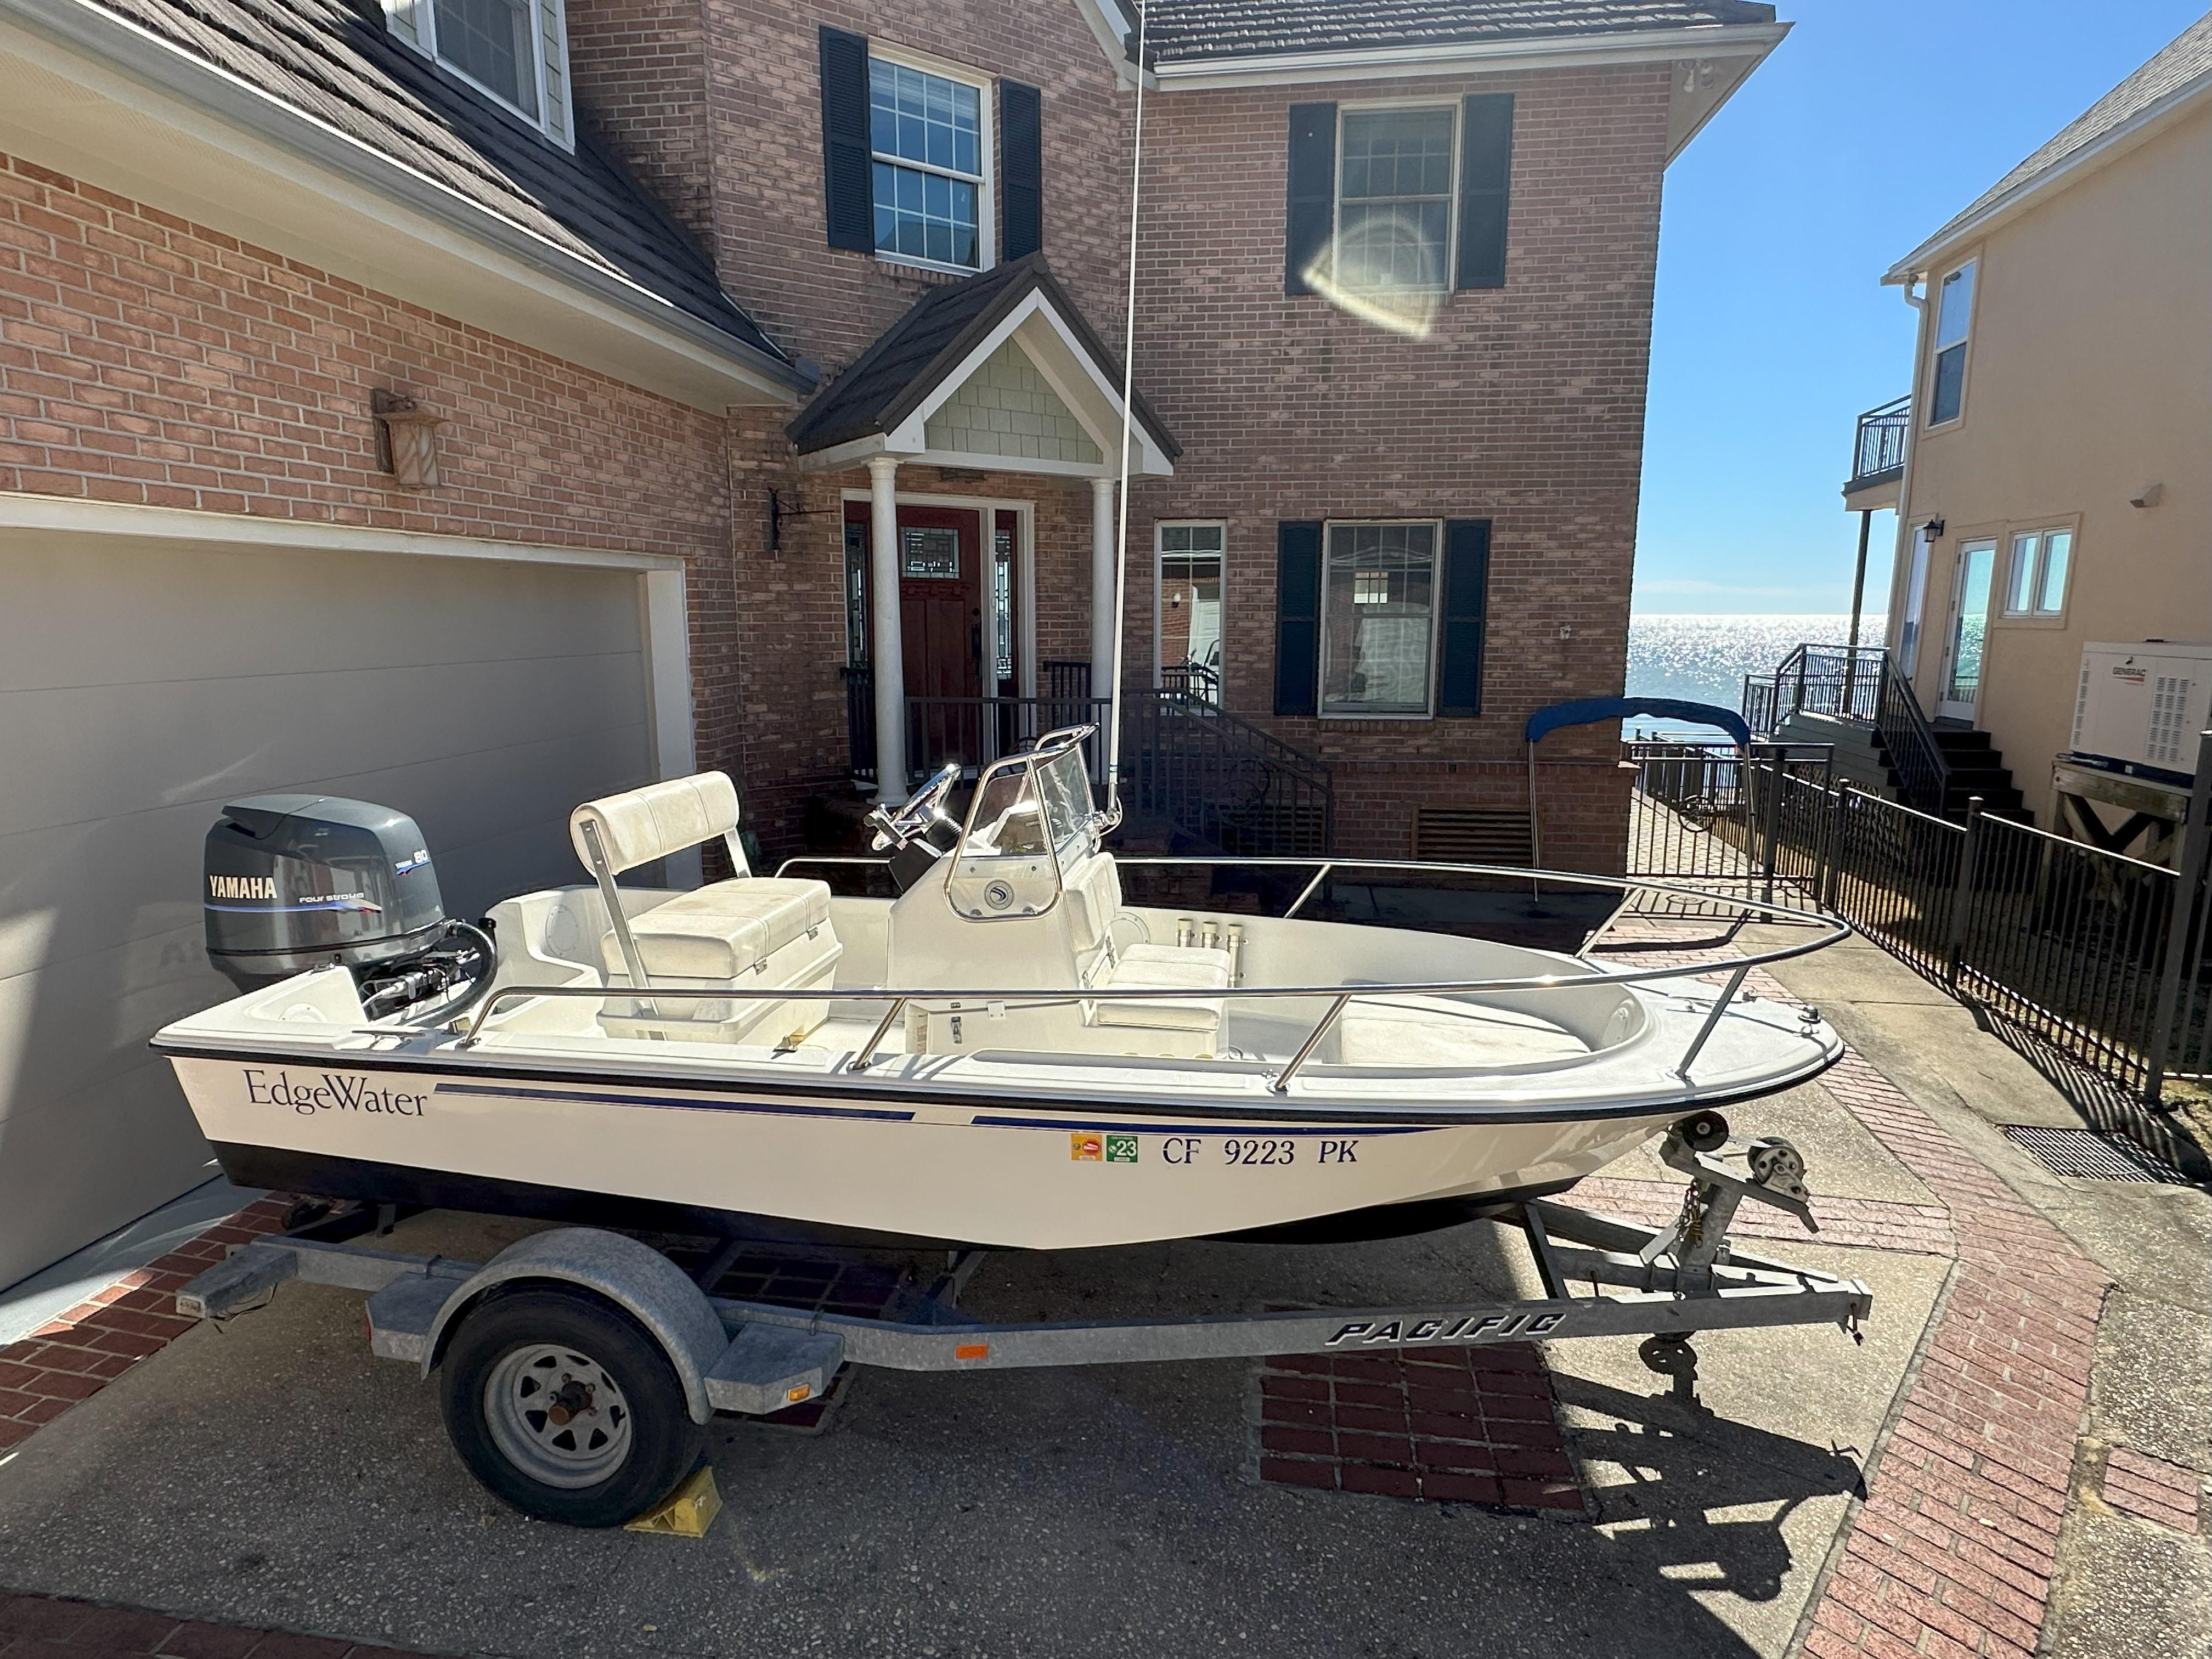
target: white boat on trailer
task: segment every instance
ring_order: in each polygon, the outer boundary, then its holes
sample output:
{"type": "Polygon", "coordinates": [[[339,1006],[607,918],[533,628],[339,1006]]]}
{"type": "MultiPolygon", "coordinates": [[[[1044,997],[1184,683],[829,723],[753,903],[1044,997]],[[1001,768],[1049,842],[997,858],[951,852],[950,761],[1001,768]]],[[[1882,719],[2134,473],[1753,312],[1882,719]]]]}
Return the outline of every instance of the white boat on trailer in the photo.
{"type": "MultiPolygon", "coordinates": [[[[897,897],[835,896],[823,881],[748,873],[730,781],[711,772],[581,805],[570,829],[593,884],[507,899],[477,929],[448,931],[415,825],[385,809],[288,797],[238,804],[209,837],[210,950],[250,991],[156,1036],[233,1181],[327,1196],[764,1236],[1061,1249],[1224,1235],[1335,1237],[1414,1231],[1565,1190],[1680,1121],[1805,1082],[1839,1057],[1839,1041],[1814,1012],[1740,994],[1748,968],[1829,943],[1841,925],[1755,904],[1814,924],[1806,941],[1741,962],[1725,987],[1700,981],[1711,963],[1638,969],[1455,936],[1308,920],[1296,914],[1328,872],[1507,874],[1450,865],[1322,864],[1290,915],[1274,917],[1128,906],[1087,781],[1083,726],[983,769],[963,823],[945,811],[959,773],[950,766],[903,807],[878,815],[897,897]],[[689,892],[618,886],[616,877],[713,840],[725,843],[736,874],[689,892]]],[[[1630,886],[1591,877],[1511,872],[1549,884],[1630,886]]]]}
{"type": "Polygon", "coordinates": [[[1626,888],[1636,884],[1468,866],[1321,864],[1282,918],[1126,906],[1083,765],[1086,726],[984,769],[963,823],[945,813],[956,768],[879,822],[897,898],[834,896],[822,881],[748,872],[729,780],[711,773],[585,805],[571,831],[594,884],[507,900],[478,927],[444,918],[427,848],[404,816],[362,803],[282,796],[236,803],[208,838],[210,954],[246,990],[157,1036],[233,1179],[356,1202],[243,1248],[178,1292],[181,1313],[220,1318],[251,1310],[291,1279],[366,1291],[372,1352],[437,1377],[448,1435],[472,1474],[526,1513],[578,1525],[613,1525],[672,1504],[684,1514],[713,1413],[769,1413],[822,1395],[842,1365],[961,1370],[1642,1335],[1644,1362],[1689,1391],[1699,1329],[1860,1322],[1872,1309],[1864,1284],[1735,1251],[1729,1224],[1746,1200],[1814,1222],[1796,1149],[1770,1139],[1729,1152],[1721,1107],[1793,1086],[1834,1061],[1840,1045],[1814,1012],[1741,996],[1749,968],[1829,943],[1840,926],[1743,898],[1715,902],[1813,922],[1806,941],[1736,962],[1717,986],[1708,962],[1640,969],[1450,936],[1304,920],[1297,914],[1332,869],[1486,875],[1626,888]],[[988,1322],[957,1305],[983,1248],[966,1248],[878,1317],[848,1316],[713,1296],[715,1278],[747,1242],[800,1237],[1051,1249],[1194,1237],[1333,1238],[1401,1233],[1482,1217],[1519,1228],[1544,1294],[1519,1301],[1445,1286],[1425,1305],[1120,1321],[988,1322]],[[414,1206],[591,1221],[531,1234],[481,1265],[355,1243],[414,1206]],[[1591,1216],[1547,1199],[1652,1139],[1689,1183],[1676,1221],[1656,1230],[1591,1216]],[[689,892],[620,887],[616,876],[720,836],[736,873],[689,892]],[[718,1240],[695,1278],[649,1241],[653,1229],[718,1240]]]}

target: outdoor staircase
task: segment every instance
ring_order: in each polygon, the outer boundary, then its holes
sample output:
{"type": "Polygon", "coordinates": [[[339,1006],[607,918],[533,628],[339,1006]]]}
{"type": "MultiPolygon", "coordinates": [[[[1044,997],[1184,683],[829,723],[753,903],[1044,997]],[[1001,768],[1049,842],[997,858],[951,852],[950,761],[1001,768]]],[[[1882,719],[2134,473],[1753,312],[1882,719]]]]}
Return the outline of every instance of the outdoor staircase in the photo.
{"type": "Polygon", "coordinates": [[[1948,765],[1942,815],[1948,817],[1964,817],[1970,799],[1979,796],[1985,811],[2026,822],[2022,793],[2014,785],[2010,771],[2003,763],[2002,752],[1993,747],[1986,732],[1937,722],[1933,729],[1948,765]]]}
{"type": "Polygon", "coordinates": [[[1833,744],[1836,778],[1945,818],[1963,820],[1970,801],[1978,796],[1985,811],[2026,823],[2033,822],[2021,793],[1987,733],[1958,722],[1930,720],[1886,650],[1876,647],[1831,647],[1808,644],[1798,646],[1771,675],[1746,678],[1743,713],[1753,731],[1790,744],[1833,744]]]}
{"type": "Polygon", "coordinates": [[[1124,702],[1124,762],[1127,768],[1126,841],[1158,844],[1165,850],[1249,857],[1305,857],[1328,854],[1333,833],[1334,793],[1331,768],[1195,692],[1170,690],[1130,695],[1124,702]]]}

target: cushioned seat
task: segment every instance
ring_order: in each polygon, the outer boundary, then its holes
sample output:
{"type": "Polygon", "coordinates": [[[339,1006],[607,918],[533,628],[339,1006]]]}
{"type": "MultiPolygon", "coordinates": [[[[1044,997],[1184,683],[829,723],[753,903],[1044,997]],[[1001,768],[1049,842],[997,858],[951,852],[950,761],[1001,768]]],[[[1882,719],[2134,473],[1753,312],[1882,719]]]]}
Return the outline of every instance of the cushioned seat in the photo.
{"type": "MultiPolygon", "coordinates": [[[[821,881],[750,877],[721,882],[678,896],[631,919],[631,933],[648,976],[687,981],[732,981],[765,964],[776,951],[829,923],[830,889],[821,881]]],[[[602,957],[610,974],[623,974],[625,967],[617,935],[611,928],[601,939],[602,957]]]]}
{"type": "MultiPolygon", "coordinates": [[[[1231,965],[1227,952],[1213,949],[1165,946],[1140,944],[1130,946],[1091,988],[1103,993],[1131,989],[1223,993],[1231,986],[1231,965]]],[[[1109,994],[1094,1003],[1093,1019],[1096,1024],[1130,1028],[1207,1031],[1218,1030],[1224,1013],[1224,998],[1218,994],[1117,1000],[1109,994]]]]}

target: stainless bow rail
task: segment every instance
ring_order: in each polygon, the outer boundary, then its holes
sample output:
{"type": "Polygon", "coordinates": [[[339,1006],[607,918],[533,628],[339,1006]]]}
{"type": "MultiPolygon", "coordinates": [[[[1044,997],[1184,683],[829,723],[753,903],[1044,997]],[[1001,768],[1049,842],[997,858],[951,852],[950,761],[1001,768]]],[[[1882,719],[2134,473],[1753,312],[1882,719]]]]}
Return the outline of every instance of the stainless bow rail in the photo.
{"type": "MultiPolygon", "coordinates": [[[[1501,878],[1636,893],[1660,892],[1814,928],[1813,937],[1719,963],[1703,962],[1626,969],[1582,962],[1589,970],[1478,980],[1414,981],[1385,984],[1233,986],[1227,995],[1252,1000],[1322,998],[1329,1002],[1309,1036],[1269,1084],[1273,1092],[1282,1095],[1353,1000],[1404,995],[1446,996],[1653,983],[1726,971],[1731,975],[1674,1070],[1683,1081],[1751,969],[1805,956],[1850,936],[1855,928],[1838,917],[1741,895],[1723,895],[1668,882],[1518,867],[1410,860],[1227,857],[1200,859],[1116,855],[1124,866],[1319,869],[1285,915],[1292,917],[1330,874],[1347,871],[1501,878]]],[[[930,1007],[949,1000],[1012,1007],[1054,1007],[1087,1003],[1109,994],[1094,987],[994,988],[872,987],[835,988],[662,987],[660,994],[704,1001],[787,1001],[795,998],[845,1003],[890,1003],[868,1041],[842,1069],[855,1073],[866,1070],[900,1013],[911,1003],[930,1007]]],[[[509,985],[493,991],[469,1025],[459,1047],[477,1047],[496,1008],[531,998],[642,999],[655,989],[648,978],[639,986],[509,985]]],[[[1115,1001],[1189,1000],[1189,988],[1113,988],[1115,1001]]],[[[787,860],[776,874],[806,866],[885,866],[886,860],[811,856],[787,860]]],[[[424,1026],[380,1025],[363,1029],[374,1035],[445,1029],[435,1023],[424,1026]]],[[[1249,1062],[1190,1060],[1192,1065],[1235,1066],[1249,1062]]]]}

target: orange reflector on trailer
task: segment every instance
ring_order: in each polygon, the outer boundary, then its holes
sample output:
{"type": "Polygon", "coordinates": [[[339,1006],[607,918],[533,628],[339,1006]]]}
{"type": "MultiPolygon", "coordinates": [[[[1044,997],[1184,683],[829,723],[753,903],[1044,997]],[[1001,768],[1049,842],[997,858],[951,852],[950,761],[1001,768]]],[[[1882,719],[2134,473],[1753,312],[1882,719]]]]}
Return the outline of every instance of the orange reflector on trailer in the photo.
{"type": "Polygon", "coordinates": [[[988,1344],[957,1345],[954,1351],[954,1357],[959,1360],[972,1360],[988,1358],[990,1351],[988,1344]]]}
{"type": "Polygon", "coordinates": [[[787,1402],[792,1404],[801,1402],[811,1396],[811,1389],[810,1385],[802,1384],[787,1389],[786,1394],[787,1402]]]}

